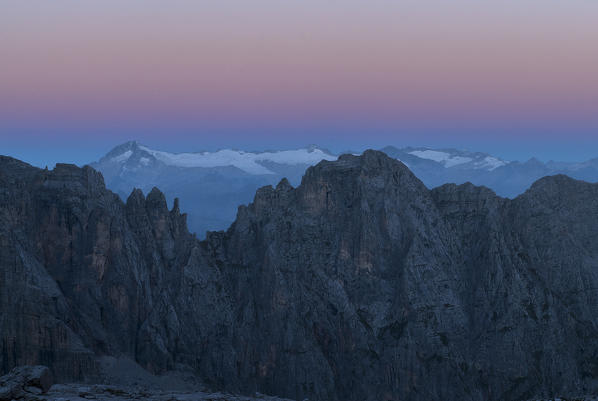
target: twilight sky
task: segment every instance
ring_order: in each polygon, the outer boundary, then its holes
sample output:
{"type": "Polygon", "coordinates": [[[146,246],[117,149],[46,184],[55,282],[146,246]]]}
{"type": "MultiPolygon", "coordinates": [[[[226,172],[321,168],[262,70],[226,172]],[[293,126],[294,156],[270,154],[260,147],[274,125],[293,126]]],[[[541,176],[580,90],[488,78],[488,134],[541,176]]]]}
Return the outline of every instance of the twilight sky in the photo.
{"type": "Polygon", "coordinates": [[[0,154],[9,154],[37,164],[65,161],[83,163],[97,159],[112,147],[131,138],[172,152],[233,147],[251,150],[300,146],[314,142],[337,151],[385,146],[446,146],[485,151],[510,159],[529,158],[579,160],[598,156],[598,2],[593,0],[509,0],[490,2],[467,0],[387,0],[299,1],[105,0],[91,3],[74,0],[6,0],[0,4],[0,154]]]}

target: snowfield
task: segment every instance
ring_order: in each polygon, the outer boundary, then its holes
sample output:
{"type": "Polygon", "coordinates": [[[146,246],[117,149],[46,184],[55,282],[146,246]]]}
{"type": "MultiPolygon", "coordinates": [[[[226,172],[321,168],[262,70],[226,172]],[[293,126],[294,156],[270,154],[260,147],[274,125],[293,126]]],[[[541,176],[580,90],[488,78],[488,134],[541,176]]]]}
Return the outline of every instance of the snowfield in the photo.
{"type": "Polygon", "coordinates": [[[456,166],[468,163],[472,163],[473,169],[485,169],[483,170],[491,171],[499,167],[507,165],[509,162],[490,156],[486,156],[483,158],[479,157],[479,154],[472,154],[471,157],[456,155],[441,151],[431,150],[417,150],[409,152],[409,154],[420,158],[434,161],[442,165],[446,168],[450,168],[456,166]]]}
{"type": "Polygon", "coordinates": [[[337,157],[316,148],[270,152],[256,153],[226,149],[213,152],[187,153],[178,153],[178,154],[154,150],[140,145],[141,149],[149,153],[153,156],[167,165],[179,167],[203,167],[207,168],[214,167],[234,166],[250,174],[259,175],[275,173],[259,163],[261,162],[270,162],[289,165],[312,165],[316,164],[322,160],[336,161],[337,157]]]}
{"type": "Polygon", "coordinates": [[[420,158],[432,160],[438,162],[442,164],[447,168],[466,163],[470,162],[474,159],[468,157],[454,156],[449,154],[449,153],[431,150],[426,150],[422,151],[413,151],[409,153],[420,158]]]}

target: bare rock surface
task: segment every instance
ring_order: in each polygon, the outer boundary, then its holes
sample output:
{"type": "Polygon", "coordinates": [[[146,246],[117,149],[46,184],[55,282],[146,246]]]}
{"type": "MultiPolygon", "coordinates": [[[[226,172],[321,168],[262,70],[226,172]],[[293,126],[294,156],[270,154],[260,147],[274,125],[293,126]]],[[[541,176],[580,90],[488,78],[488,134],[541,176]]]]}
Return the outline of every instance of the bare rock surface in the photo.
{"type": "Polygon", "coordinates": [[[300,400],[362,401],[421,400],[524,400],[566,394],[598,394],[598,186],[562,176],[544,177],[514,201],[498,197],[489,189],[468,184],[442,186],[430,191],[401,163],[373,150],[359,156],[343,155],[335,162],[322,162],[308,170],[296,189],[286,181],[258,190],[252,203],[239,208],[237,219],[226,232],[211,232],[203,242],[189,234],[178,201],[170,211],[163,194],[155,188],[146,196],[134,190],[125,203],[104,187],[102,176],[91,168],[60,164],[52,171],[40,170],[13,159],[0,157],[0,370],[5,374],[17,365],[47,365],[58,382],[103,382],[111,365],[128,397],[136,380],[143,389],[145,372],[163,377],[174,371],[191,375],[199,383],[166,390],[171,394],[208,389],[244,394],[265,393],[300,400]]]}
{"type": "Polygon", "coordinates": [[[17,399],[29,399],[37,395],[46,394],[52,385],[52,379],[50,371],[46,366],[22,366],[14,368],[9,374],[0,377],[0,401],[9,401],[17,399]]]}

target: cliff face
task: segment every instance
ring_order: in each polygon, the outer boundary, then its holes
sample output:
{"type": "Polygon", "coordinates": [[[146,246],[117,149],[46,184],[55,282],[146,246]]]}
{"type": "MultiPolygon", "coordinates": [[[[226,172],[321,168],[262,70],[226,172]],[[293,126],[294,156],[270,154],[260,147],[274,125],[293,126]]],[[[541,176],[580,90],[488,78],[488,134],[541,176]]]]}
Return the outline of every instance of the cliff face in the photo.
{"type": "Polygon", "coordinates": [[[287,181],[257,191],[253,204],[239,207],[238,218],[226,233],[212,233],[201,243],[189,234],[177,203],[169,212],[163,195],[156,189],[146,196],[135,190],[125,204],[104,188],[102,177],[92,169],[59,164],[53,171],[42,171],[8,158],[0,158],[0,366],[4,372],[20,364],[47,364],[59,378],[76,379],[93,376],[97,355],[128,355],[151,371],[160,372],[182,365],[191,366],[206,383],[227,390],[275,394],[299,399],[342,400],[522,399],[561,393],[598,392],[598,186],[559,176],[544,178],[516,200],[501,199],[484,187],[446,185],[430,191],[402,164],[378,152],[368,151],[359,157],[346,155],[334,162],[322,162],[308,170],[300,186],[293,189],[287,181]]]}

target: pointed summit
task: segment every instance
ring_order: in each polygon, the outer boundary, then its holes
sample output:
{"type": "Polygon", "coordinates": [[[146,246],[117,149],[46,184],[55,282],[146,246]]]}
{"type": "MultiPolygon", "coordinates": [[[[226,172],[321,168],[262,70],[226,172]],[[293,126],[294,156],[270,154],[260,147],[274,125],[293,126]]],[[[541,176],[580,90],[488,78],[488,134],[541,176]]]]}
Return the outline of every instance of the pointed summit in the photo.
{"type": "Polygon", "coordinates": [[[106,160],[116,158],[124,154],[128,154],[130,156],[133,152],[139,148],[139,145],[137,141],[129,141],[115,147],[104,156],[101,160],[106,160]]]}

